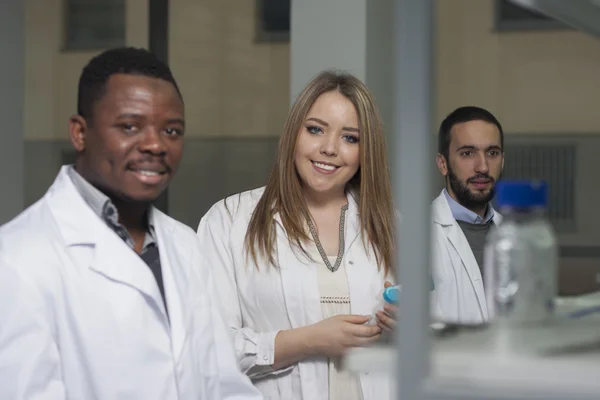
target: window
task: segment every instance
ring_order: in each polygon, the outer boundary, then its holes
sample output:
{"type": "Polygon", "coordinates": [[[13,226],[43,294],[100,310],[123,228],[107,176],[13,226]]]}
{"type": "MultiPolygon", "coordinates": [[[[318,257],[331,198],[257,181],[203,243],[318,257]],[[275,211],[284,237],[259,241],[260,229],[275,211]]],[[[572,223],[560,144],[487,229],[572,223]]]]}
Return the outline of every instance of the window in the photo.
{"type": "Polygon", "coordinates": [[[66,0],[66,27],[65,48],[68,50],[96,50],[122,46],[125,44],[125,11],[124,0],[66,0]]]}
{"type": "Polygon", "coordinates": [[[289,41],[290,29],[290,0],[257,0],[256,6],[257,8],[257,41],[289,41]]]}
{"type": "Polygon", "coordinates": [[[576,218],[575,209],[577,188],[575,175],[577,154],[575,143],[546,144],[532,143],[535,139],[539,142],[539,138],[531,139],[529,143],[510,143],[509,137],[509,143],[505,144],[505,167],[501,178],[506,179],[545,180],[548,185],[548,217],[558,232],[572,232],[576,227],[576,218]]]}
{"type": "Polygon", "coordinates": [[[525,30],[537,30],[570,29],[565,25],[547,16],[524,7],[515,4],[508,0],[496,0],[495,15],[495,22],[496,30],[504,31],[525,30]]]}

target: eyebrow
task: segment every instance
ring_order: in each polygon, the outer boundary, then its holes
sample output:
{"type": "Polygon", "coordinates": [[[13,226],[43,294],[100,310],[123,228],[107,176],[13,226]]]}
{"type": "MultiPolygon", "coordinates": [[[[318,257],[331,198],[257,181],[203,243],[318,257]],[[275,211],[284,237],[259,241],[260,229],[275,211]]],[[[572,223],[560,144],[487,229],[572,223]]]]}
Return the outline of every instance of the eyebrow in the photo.
{"type": "MultiPolygon", "coordinates": [[[[141,114],[129,113],[123,113],[125,114],[121,114],[116,118],[121,119],[128,119],[126,118],[135,119],[143,119],[147,118],[145,116],[141,114]]],[[[180,118],[171,118],[166,121],[167,124],[179,124],[185,127],[185,123],[184,119],[180,118]]]]}
{"type": "MultiPolygon", "coordinates": [[[[310,117],[312,118],[308,118],[307,121],[311,121],[311,120],[319,123],[327,127],[329,124],[324,121],[320,119],[315,117],[310,117]]],[[[359,133],[360,132],[358,128],[350,127],[343,127],[342,130],[346,131],[359,133]]]]}
{"type": "Polygon", "coordinates": [[[179,118],[172,118],[167,120],[167,124],[181,124],[179,125],[185,126],[185,121],[183,119],[179,118]]]}
{"type": "MultiPolygon", "coordinates": [[[[477,150],[479,149],[475,146],[473,145],[463,145],[456,150],[457,152],[463,150],[477,150]]],[[[498,150],[502,151],[501,147],[497,145],[492,145],[485,148],[486,151],[493,150],[498,150]]]]}
{"type": "Polygon", "coordinates": [[[117,119],[124,119],[128,118],[135,119],[142,119],[146,118],[144,116],[140,114],[130,113],[125,113],[118,115],[117,119]]]}

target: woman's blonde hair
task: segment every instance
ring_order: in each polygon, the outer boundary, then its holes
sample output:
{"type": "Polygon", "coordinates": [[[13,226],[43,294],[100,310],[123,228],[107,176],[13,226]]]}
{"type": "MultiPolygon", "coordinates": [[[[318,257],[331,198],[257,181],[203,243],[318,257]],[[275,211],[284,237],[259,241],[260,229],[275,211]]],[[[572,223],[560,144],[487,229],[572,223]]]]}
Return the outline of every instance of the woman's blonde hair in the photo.
{"type": "Polygon", "coordinates": [[[313,78],[299,95],[291,109],[280,140],[276,160],[264,192],[257,205],[251,218],[245,240],[245,250],[257,266],[259,256],[266,258],[271,265],[277,266],[274,255],[276,232],[274,216],[278,213],[290,244],[299,248],[306,254],[303,244],[310,240],[306,230],[305,221],[311,217],[304,197],[300,180],[294,164],[297,139],[312,104],[324,93],[336,90],[352,102],[357,112],[360,134],[359,146],[360,158],[360,168],[347,185],[347,191],[355,195],[359,210],[361,235],[364,245],[368,244],[374,252],[378,266],[383,265],[385,273],[393,271],[393,265],[395,244],[394,237],[394,212],[385,141],[382,124],[373,98],[365,84],[352,75],[335,71],[324,71],[313,78]]]}

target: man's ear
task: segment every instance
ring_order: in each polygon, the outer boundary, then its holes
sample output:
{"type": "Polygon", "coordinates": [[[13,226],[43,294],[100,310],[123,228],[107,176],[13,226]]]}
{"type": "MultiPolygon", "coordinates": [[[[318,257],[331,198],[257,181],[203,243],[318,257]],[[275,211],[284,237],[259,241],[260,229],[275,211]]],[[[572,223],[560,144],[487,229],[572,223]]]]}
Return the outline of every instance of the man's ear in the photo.
{"type": "Polygon", "coordinates": [[[68,128],[69,132],[69,137],[72,144],[75,149],[78,153],[84,151],[85,147],[85,143],[87,131],[88,127],[87,122],[82,116],[78,115],[73,115],[69,120],[68,128]]]}
{"type": "Polygon", "coordinates": [[[440,153],[438,153],[436,157],[436,162],[438,169],[443,176],[447,176],[448,172],[447,160],[446,160],[445,156],[440,153]]]}

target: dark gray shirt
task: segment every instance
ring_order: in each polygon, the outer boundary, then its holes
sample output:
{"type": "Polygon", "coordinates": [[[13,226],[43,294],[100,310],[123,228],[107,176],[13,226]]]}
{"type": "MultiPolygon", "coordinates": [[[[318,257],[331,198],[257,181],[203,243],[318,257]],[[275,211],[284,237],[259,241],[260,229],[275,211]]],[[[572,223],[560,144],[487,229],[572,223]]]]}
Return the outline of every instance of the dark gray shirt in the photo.
{"type": "Polygon", "coordinates": [[[459,220],[457,222],[461,228],[469,244],[481,272],[483,278],[483,257],[486,238],[493,223],[492,219],[486,223],[471,223],[459,220]]]}
{"type": "MultiPolygon", "coordinates": [[[[131,236],[125,227],[119,223],[118,211],[110,199],[103,193],[88,182],[71,166],[68,170],[68,174],[77,190],[87,204],[130,248],[134,249],[134,242],[131,236]]],[[[150,219],[148,215],[148,231],[145,237],[142,250],[140,256],[148,266],[152,272],[155,278],[165,306],[165,310],[167,310],[166,300],[164,292],[164,286],[162,277],[160,257],[158,246],[155,236],[154,226],[150,223],[150,219]]],[[[153,211],[150,207],[149,213],[153,211]]]]}

